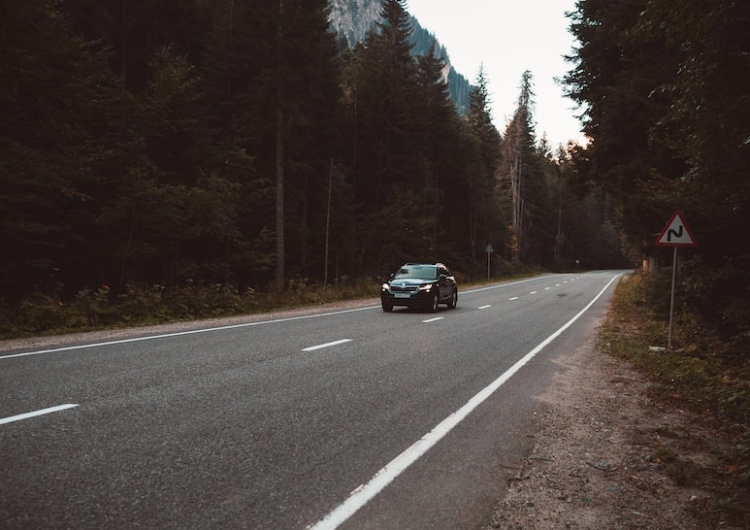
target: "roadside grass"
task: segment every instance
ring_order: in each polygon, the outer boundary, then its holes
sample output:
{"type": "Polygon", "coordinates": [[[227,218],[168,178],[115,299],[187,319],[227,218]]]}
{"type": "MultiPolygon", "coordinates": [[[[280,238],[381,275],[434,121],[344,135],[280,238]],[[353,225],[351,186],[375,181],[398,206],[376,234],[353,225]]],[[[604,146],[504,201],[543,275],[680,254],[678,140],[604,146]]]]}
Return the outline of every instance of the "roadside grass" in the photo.
{"type": "Polygon", "coordinates": [[[220,285],[189,285],[168,292],[160,285],[131,287],[116,297],[106,285],[93,290],[81,290],[71,301],[64,301],[55,295],[32,294],[18,307],[0,307],[0,340],[27,337],[145,326],[186,321],[254,314],[334,302],[377,297],[379,283],[371,278],[355,282],[348,282],[333,286],[295,282],[289,290],[281,291],[271,288],[262,292],[249,289],[243,292],[220,285]]]}
{"type": "Polygon", "coordinates": [[[695,515],[707,522],[727,524],[746,529],[750,518],[750,355],[739,355],[713,332],[703,327],[687,308],[680,308],[673,317],[672,349],[667,349],[669,288],[663,278],[646,274],[635,274],[624,278],[617,286],[611,310],[598,337],[600,350],[626,360],[649,378],[653,385],[649,396],[651,406],[668,406],[691,411],[700,418],[700,426],[694,426],[695,433],[662,425],[654,427],[653,455],[664,467],[666,474],[679,486],[700,488],[712,493],[710,499],[695,504],[695,515]],[[712,464],[698,463],[690,459],[690,453],[697,450],[710,453],[712,464]],[[713,444],[703,439],[698,430],[709,429],[721,444],[713,444]]]}

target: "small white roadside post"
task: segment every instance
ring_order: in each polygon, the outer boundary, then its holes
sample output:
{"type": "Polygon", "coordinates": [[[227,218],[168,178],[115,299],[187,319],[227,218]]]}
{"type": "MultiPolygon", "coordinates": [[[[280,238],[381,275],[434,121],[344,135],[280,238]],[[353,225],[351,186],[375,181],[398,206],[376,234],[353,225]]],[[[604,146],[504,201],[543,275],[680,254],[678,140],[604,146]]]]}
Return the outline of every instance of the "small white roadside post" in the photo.
{"type": "Polygon", "coordinates": [[[488,281],[490,280],[491,266],[491,255],[494,251],[494,249],[490,243],[488,243],[487,247],[486,245],[485,251],[487,254],[487,277],[488,281]]]}
{"type": "Polygon", "coordinates": [[[672,348],[672,334],[674,307],[677,261],[677,251],[678,247],[695,247],[697,243],[690,230],[684,220],[682,213],[678,210],[673,215],[657,239],[655,244],[658,246],[669,246],[673,247],[673,264],[669,321],[668,342],[668,349],[672,348]]]}

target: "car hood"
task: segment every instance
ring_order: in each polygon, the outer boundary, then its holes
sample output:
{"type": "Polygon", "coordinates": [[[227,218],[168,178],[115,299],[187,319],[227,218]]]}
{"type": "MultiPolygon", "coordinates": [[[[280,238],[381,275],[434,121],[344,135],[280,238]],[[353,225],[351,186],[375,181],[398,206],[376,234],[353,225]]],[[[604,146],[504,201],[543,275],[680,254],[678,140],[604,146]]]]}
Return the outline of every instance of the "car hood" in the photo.
{"type": "Polygon", "coordinates": [[[389,281],[389,285],[395,287],[400,287],[419,286],[433,283],[437,280],[417,279],[397,279],[389,281]]]}

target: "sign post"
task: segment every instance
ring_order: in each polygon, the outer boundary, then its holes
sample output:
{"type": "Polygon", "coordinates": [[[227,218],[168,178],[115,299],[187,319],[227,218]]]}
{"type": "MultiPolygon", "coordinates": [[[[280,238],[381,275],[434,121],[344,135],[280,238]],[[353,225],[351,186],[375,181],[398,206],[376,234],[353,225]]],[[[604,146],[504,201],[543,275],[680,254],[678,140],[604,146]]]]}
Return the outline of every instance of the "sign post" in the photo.
{"type": "Polygon", "coordinates": [[[488,281],[490,280],[491,266],[491,255],[494,251],[494,249],[490,243],[488,243],[487,247],[486,245],[485,251],[487,254],[487,277],[488,281]]]}
{"type": "Polygon", "coordinates": [[[672,343],[672,332],[674,307],[677,261],[677,251],[678,247],[693,247],[697,245],[696,241],[687,225],[684,221],[682,213],[678,210],[673,215],[657,239],[656,246],[669,246],[673,247],[673,264],[669,321],[668,342],[668,348],[671,349],[672,343]]]}

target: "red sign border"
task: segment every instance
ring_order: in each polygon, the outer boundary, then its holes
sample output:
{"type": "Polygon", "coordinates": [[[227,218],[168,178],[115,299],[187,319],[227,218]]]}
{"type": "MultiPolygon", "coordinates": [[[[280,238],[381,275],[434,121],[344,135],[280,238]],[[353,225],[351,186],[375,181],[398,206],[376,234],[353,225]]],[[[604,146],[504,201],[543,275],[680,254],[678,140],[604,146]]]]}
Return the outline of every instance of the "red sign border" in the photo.
{"type": "Polygon", "coordinates": [[[684,216],[680,210],[676,210],[663,229],[657,238],[655,244],[657,246],[684,247],[693,247],[697,246],[697,242],[685,220],[684,216]],[[692,242],[690,243],[668,243],[660,242],[674,221],[679,215],[681,222],[692,242]]]}

